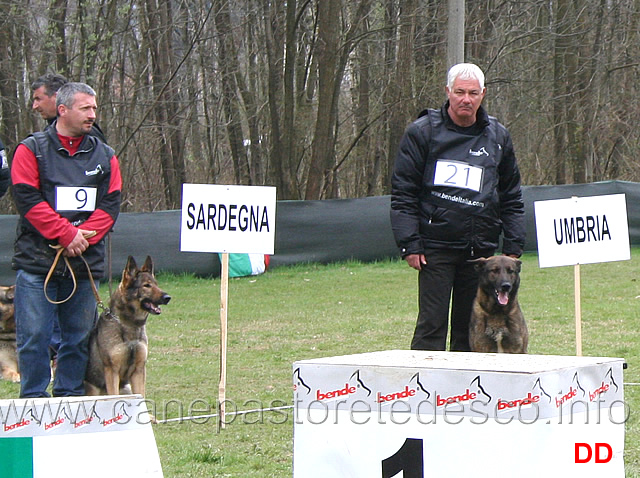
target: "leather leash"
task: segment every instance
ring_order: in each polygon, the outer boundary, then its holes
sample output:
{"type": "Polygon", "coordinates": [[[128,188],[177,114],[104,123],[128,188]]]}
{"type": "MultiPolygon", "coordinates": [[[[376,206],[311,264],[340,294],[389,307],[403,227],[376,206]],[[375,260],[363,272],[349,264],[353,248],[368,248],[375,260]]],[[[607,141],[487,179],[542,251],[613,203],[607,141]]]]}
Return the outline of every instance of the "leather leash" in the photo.
{"type": "MultiPolygon", "coordinates": [[[[74,294],[77,288],[77,282],[74,271],[67,256],[62,256],[68,269],[70,272],[73,284],[73,289],[69,295],[69,296],[62,300],[55,301],[50,298],[47,293],[47,287],[61,256],[64,251],[63,247],[59,245],[50,245],[50,247],[57,250],[54,260],[46,276],[43,288],[46,299],[52,304],[56,305],[61,304],[69,300],[74,294]]],[[[93,293],[97,302],[97,306],[103,310],[107,310],[100,297],[88,263],[82,255],[78,255],[86,267],[90,281],[93,293]]],[[[96,235],[95,230],[83,236],[87,239],[96,235]]]]}

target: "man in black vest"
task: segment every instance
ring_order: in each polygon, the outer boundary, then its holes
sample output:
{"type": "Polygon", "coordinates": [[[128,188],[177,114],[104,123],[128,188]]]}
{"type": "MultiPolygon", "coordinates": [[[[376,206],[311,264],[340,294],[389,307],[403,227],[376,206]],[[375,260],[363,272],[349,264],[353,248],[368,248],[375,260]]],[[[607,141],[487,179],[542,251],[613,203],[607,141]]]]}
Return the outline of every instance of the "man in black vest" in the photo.
{"type": "Polygon", "coordinates": [[[518,258],[522,253],[525,239],[525,221],[520,176],[510,136],[505,127],[486,113],[481,104],[486,93],[483,71],[474,64],[463,63],[453,66],[448,72],[446,90],[447,100],[441,108],[426,110],[406,130],[400,143],[392,178],[391,217],[392,229],[401,254],[410,266],[419,271],[419,312],[411,348],[419,350],[445,350],[451,301],[451,328],[450,351],[469,351],[469,322],[478,282],[473,263],[468,260],[493,255],[498,247],[501,233],[503,237],[502,253],[518,258]]]}
{"type": "MultiPolygon", "coordinates": [[[[32,109],[39,113],[47,123],[47,126],[51,125],[57,118],[56,98],[58,90],[69,81],[63,75],[52,73],[48,73],[37,78],[31,85],[33,98],[32,109]]],[[[60,343],[60,329],[57,320],[54,324],[54,331],[50,348],[50,352],[53,370],[56,370],[57,360],[57,353],[60,343]]],[[[102,142],[107,143],[106,138],[102,130],[95,121],[89,134],[101,140],[102,142]]]]}
{"type": "Polygon", "coordinates": [[[56,93],[57,118],[45,131],[31,135],[16,148],[11,171],[14,198],[19,217],[12,267],[16,270],[15,312],[22,398],[48,397],[47,388],[51,379],[49,351],[54,321],[58,319],[62,333],[53,391],[53,396],[72,396],[85,395],[83,382],[88,356],[88,338],[95,319],[96,302],[87,269],[80,255],[85,259],[96,281],[104,275],[105,238],[118,217],[121,199],[121,178],[118,160],[112,148],[89,134],[95,122],[97,106],[94,89],[83,83],[67,83],[56,93]],[[57,251],[61,248],[66,260],[55,261],[57,251]]]}

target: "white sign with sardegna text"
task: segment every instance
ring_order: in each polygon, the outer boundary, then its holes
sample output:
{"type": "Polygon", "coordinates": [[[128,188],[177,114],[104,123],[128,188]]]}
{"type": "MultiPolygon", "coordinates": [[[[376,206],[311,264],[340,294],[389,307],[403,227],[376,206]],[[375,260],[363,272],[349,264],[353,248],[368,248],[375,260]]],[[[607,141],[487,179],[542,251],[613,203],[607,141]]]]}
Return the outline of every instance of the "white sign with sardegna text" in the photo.
{"type": "Polygon", "coordinates": [[[253,253],[274,254],[276,207],[276,188],[259,186],[239,186],[196,184],[183,184],[183,191],[181,225],[181,251],[188,252],[233,253],[253,253]]]}
{"type": "Polygon", "coordinates": [[[293,364],[294,406],[294,443],[293,478],[399,478],[486,477],[504,478],[523,477],[624,477],[624,433],[628,410],[624,403],[623,386],[623,359],[609,358],[394,350],[299,361],[293,364]]]}
{"type": "Polygon", "coordinates": [[[540,268],[626,260],[630,260],[630,251],[625,194],[602,196],[580,197],[534,202],[539,264],[540,268]]]}

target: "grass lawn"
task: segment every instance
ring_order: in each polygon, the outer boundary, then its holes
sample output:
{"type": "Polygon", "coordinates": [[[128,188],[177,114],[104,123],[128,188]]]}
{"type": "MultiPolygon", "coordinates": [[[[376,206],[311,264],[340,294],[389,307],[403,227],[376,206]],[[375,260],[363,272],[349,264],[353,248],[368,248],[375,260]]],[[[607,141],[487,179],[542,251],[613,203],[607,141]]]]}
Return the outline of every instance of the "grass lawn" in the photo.
{"type": "MultiPolygon", "coordinates": [[[[227,412],[288,406],[292,404],[292,363],[298,360],[365,352],[408,348],[417,314],[417,273],[400,260],[375,263],[312,264],[274,268],[261,276],[230,280],[228,314],[227,412]]],[[[165,477],[292,477],[293,420],[290,408],[234,416],[222,431],[213,417],[191,421],[178,421],[179,417],[216,414],[219,374],[220,281],[186,276],[161,275],[158,281],[173,298],[160,315],[149,318],[150,349],[147,391],[152,411],[161,422],[153,426],[165,477]]],[[[625,357],[629,367],[625,372],[625,398],[631,413],[627,423],[625,455],[627,477],[640,477],[640,384],[640,363],[640,283],[636,280],[640,249],[633,249],[631,261],[586,265],[581,266],[583,356],[625,357]]],[[[575,355],[574,267],[539,269],[535,254],[524,255],[520,300],[530,331],[529,354],[575,355]]],[[[0,381],[0,397],[17,398],[18,385],[0,381]]],[[[103,286],[101,293],[106,298],[108,291],[103,286]]]]}

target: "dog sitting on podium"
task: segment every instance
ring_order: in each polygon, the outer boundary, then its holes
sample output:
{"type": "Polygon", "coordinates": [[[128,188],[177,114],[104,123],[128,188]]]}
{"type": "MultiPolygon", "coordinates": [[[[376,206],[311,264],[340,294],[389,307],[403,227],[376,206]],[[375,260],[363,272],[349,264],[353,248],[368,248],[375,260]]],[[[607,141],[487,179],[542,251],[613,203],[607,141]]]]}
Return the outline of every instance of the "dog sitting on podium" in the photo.
{"type": "Polygon", "coordinates": [[[148,342],[145,327],[149,314],[157,315],[161,313],[161,306],[169,303],[171,297],[159,287],[155,277],[152,258],[148,255],[143,266],[139,269],[133,257],[129,256],[118,287],[111,296],[109,308],[101,314],[91,334],[89,344],[89,362],[85,379],[85,388],[87,395],[113,395],[133,393],[145,396],[146,378],[146,364],[148,353],[148,342]]]}
{"type": "Polygon", "coordinates": [[[526,353],[528,344],[528,329],[518,301],[518,292],[520,280],[521,261],[504,255],[498,255],[487,258],[480,258],[473,261],[479,277],[477,294],[473,304],[470,322],[469,339],[471,350],[475,352],[490,353],[526,353]]]}

